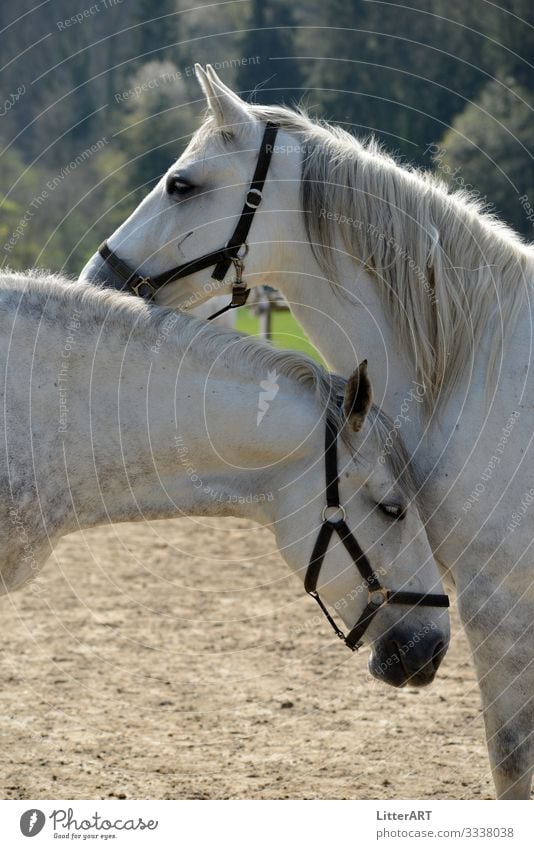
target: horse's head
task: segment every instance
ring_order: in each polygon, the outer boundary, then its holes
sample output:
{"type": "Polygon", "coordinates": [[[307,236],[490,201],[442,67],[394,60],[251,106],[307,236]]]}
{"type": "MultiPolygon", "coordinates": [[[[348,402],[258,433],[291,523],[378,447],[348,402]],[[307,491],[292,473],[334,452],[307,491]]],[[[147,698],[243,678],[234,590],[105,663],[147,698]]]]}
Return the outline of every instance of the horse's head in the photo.
{"type": "MultiPolygon", "coordinates": [[[[363,630],[363,641],[371,647],[369,669],[375,677],[395,686],[411,685],[420,686],[431,682],[446,651],[449,639],[449,620],[439,574],[415,501],[417,489],[397,431],[380,410],[371,404],[371,388],[364,362],[347,382],[344,401],[344,424],[337,440],[339,493],[330,488],[330,504],[338,495],[342,511],[331,508],[322,516],[334,521],[345,520],[332,533],[327,529],[327,547],[316,542],[321,526],[317,513],[310,505],[326,502],[323,467],[307,470],[303,476],[309,500],[303,507],[301,489],[295,485],[283,510],[288,519],[278,523],[277,533],[279,547],[292,567],[302,569],[303,561],[325,554],[310,580],[310,569],[306,577],[307,591],[315,589],[332,614],[350,630],[372,611],[363,630]],[[364,555],[367,565],[358,566],[358,547],[364,555]],[[350,531],[356,545],[345,543],[350,531]],[[373,572],[376,579],[369,580],[369,572],[373,572]]],[[[333,473],[326,460],[326,480],[333,473]]],[[[362,636],[357,629],[353,633],[354,641],[362,636]]]]}
{"type": "MultiPolygon", "coordinates": [[[[107,240],[109,248],[133,271],[152,278],[226,246],[239,220],[257,163],[266,123],[254,115],[254,107],[246,103],[225,86],[210,67],[205,71],[197,65],[197,75],[208,103],[208,116],[184,152],[130,216],[107,240]]],[[[280,130],[268,153],[270,160],[261,205],[255,214],[247,240],[250,250],[246,262],[246,281],[249,286],[274,282],[271,275],[290,266],[283,247],[288,241],[288,216],[291,216],[292,237],[299,243],[298,229],[305,241],[304,224],[297,212],[302,154],[298,142],[287,133],[280,130]]],[[[229,292],[232,280],[231,268],[222,280],[211,279],[214,263],[210,266],[189,274],[161,288],[156,298],[158,303],[182,309],[193,307],[212,296],[229,292]]],[[[82,270],[81,279],[110,285],[122,289],[125,281],[113,269],[113,264],[96,253],[82,270]]]]}

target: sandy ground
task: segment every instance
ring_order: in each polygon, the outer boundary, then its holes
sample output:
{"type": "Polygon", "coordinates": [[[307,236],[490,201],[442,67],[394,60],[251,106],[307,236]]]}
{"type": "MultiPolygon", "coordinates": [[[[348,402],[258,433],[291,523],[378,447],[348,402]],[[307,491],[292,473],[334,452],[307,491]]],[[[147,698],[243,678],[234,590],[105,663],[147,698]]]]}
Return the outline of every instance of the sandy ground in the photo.
{"type": "Polygon", "coordinates": [[[101,528],[65,538],[43,572],[39,596],[29,587],[0,600],[2,620],[0,733],[2,737],[1,798],[363,798],[490,798],[492,793],[478,693],[466,643],[453,611],[453,642],[435,683],[425,690],[394,690],[374,681],[367,672],[365,651],[353,656],[338,642],[274,549],[271,533],[241,520],[178,520],[101,528]]]}

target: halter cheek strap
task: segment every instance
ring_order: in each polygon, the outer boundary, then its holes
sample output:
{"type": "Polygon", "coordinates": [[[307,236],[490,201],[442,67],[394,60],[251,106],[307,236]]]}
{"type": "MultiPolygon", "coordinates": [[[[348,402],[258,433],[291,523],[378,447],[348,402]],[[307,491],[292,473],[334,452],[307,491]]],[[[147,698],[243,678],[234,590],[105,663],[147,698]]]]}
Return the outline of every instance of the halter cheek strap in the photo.
{"type": "Polygon", "coordinates": [[[264,186],[271,160],[278,129],[276,124],[268,122],[265,128],[253,177],[248,190],[241,213],[233,233],[225,247],[203,255],[197,259],[184,263],[156,276],[148,276],[139,274],[113,251],[105,240],[98,248],[98,252],[115,273],[123,282],[122,289],[148,300],[152,299],[161,288],[184,277],[213,266],[212,278],[218,281],[222,281],[233,263],[236,273],[236,277],[232,285],[232,300],[226,307],[211,316],[208,320],[215,318],[222,313],[245,304],[250,291],[242,279],[244,257],[247,251],[247,240],[255,213],[262,200],[264,186]]]}
{"type": "Polygon", "coordinates": [[[337,453],[337,430],[335,424],[327,418],[325,436],[325,465],[326,505],[323,509],[321,527],[311,555],[304,582],[305,589],[319,605],[336,634],[354,652],[361,646],[362,637],[380,608],[386,604],[394,603],[415,606],[423,604],[438,607],[449,607],[449,600],[447,595],[394,591],[382,586],[367,557],[347,525],[345,508],[340,504],[337,453]],[[368,590],[368,601],[356,623],[347,635],[339,628],[320,597],[316,588],[321,568],[331,539],[334,533],[338,535],[363,579],[368,590]]]}

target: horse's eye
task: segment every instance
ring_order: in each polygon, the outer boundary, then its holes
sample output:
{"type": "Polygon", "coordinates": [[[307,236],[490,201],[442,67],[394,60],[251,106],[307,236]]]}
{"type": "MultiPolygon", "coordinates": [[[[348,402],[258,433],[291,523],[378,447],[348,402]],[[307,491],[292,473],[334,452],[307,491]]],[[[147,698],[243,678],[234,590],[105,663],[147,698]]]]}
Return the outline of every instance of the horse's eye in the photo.
{"type": "Polygon", "coordinates": [[[195,187],[179,175],[173,174],[175,175],[169,175],[166,182],[166,190],[168,194],[180,197],[187,196],[195,187]]]}
{"type": "Polygon", "coordinates": [[[380,503],[377,505],[382,512],[389,518],[397,520],[403,520],[406,514],[406,510],[400,504],[394,503],[380,503]]]}

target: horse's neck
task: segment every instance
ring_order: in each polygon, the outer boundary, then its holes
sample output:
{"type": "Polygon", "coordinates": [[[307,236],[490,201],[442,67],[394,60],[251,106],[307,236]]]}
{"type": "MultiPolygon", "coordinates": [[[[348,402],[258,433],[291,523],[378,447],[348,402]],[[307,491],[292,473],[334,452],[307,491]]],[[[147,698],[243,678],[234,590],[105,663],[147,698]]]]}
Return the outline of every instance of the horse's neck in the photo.
{"type": "Polygon", "coordinates": [[[274,489],[271,469],[292,447],[286,421],[299,405],[300,392],[281,390],[276,402],[276,417],[265,415],[260,427],[256,427],[260,381],[214,373],[207,381],[207,369],[190,353],[182,361],[170,342],[151,361],[142,342],[128,344],[128,354],[121,363],[122,351],[107,351],[90,366],[81,361],[79,374],[75,374],[73,357],[69,379],[69,425],[61,435],[76,519],[83,526],[102,522],[169,517],[182,514],[207,515],[240,515],[265,523],[273,520],[274,489]],[[90,419],[86,405],[90,384],[93,388],[90,419]]]}
{"type": "Polygon", "coordinates": [[[331,369],[337,373],[347,376],[354,370],[356,362],[369,357],[375,402],[393,419],[399,412],[404,400],[415,388],[415,374],[404,353],[403,342],[394,332],[372,277],[358,264],[346,256],[338,259],[338,285],[333,285],[326,280],[309,249],[306,256],[300,251],[300,264],[293,274],[281,274],[275,284],[291,304],[292,311],[303,326],[312,342],[322,354],[331,369]]]}

